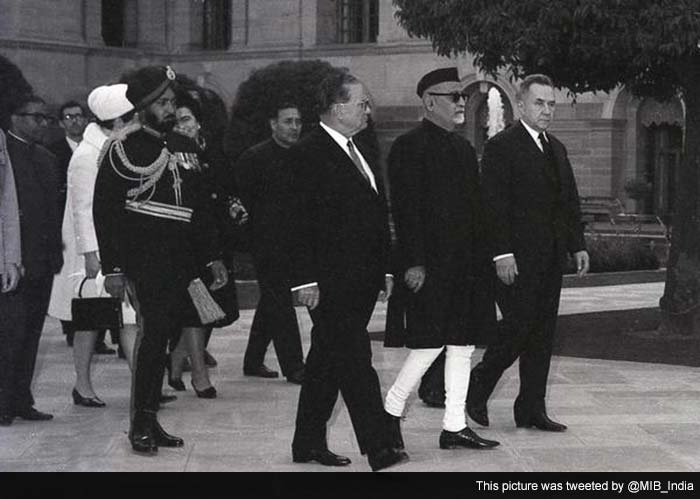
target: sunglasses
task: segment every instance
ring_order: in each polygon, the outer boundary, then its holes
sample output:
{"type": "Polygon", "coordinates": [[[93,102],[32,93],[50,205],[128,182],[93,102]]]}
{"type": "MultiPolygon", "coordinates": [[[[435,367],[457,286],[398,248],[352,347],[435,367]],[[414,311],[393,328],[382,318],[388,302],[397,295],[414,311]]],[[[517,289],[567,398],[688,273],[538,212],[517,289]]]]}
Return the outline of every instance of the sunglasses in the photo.
{"type": "Polygon", "coordinates": [[[429,92],[428,91],[429,95],[440,96],[449,96],[453,103],[458,103],[461,98],[467,101],[469,97],[466,92],[458,92],[453,92],[445,93],[433,92],[429,92]]]}
{"type": "Polygon", "coordinates": [[[62,115],[62,119],[68,121],[82,120],[86,118],[85,117],[82,113],[76,113],[74,114],[66,114],[62,115]]]}

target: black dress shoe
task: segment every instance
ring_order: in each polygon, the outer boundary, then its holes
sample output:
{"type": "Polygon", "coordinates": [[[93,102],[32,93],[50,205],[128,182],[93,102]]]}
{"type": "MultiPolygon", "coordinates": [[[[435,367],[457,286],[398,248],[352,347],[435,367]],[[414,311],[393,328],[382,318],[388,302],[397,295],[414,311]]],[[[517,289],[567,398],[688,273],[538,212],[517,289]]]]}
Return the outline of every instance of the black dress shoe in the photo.
{"type": "Polygon", "coordinates": [[[29,410],[15,413],[15,416],[21,419],[29,421],[45,421],[52,420],[54,416],[48,413],[44,413],[32,407],[29,410]]]}
{"type": "Polygon", "coordinates": [[[480,425],[485,427],[489,427],[489,422],[487,404],[487,399],[482,395],[483,389],[480,385],[480,375],[472,371],[470,381],[466,402],[466,410],[469,417],[480,425]]]}
{"type": "Polygon", "coordinates": [[[162,427],[156,419],[152,422],[152,431],[155,443],[159,447],[180,447],[184,446],[184,439],[168,434],[162,427]]]}
{"type": "Polygon", "coordinates": [[[150,455],[156,454],[158,450],[153,430],[154,415],[148,415],[144,413],[137,412],[134,417],[128,436],[130,442],[134,451],[141,454],[150,455]]]}
{"type": "Polygon", "coordinates": [[[254,368],[244,368],[244,376],[251,376],[265,378],[276,378],[280,375],[278,372],[271,370],[264,365],[259,366],[254,368]]]}
{"type": "Polygon", "coordinates": [[[489,425],[488,411],[486,403],[477,403],[471,402],[467,399],[466,409],[469,417],[481,426],[488,427],[489,425]]]}
{"type": "Polygon", "coordinates": [[[445,397],[444,393],[440,393],[432,391],[419,395],[424,404],[429,407],[436,408],[445,408],[445,397]]]}
{"type": "Polygon", "coordinates": [[[389,432],[389,436],[391,443],[392,448],[399,450],[404,450],[405,447],[401,432],[401,417],[398,417],[386,412],[386,416],[388,420],[389,432]]]}
{"type": "Polygon", "coordinates": [[[89,397],[83,397],[75,387],[72,391],[72,397],[75,405],[86,407],[92,407],[99,408],[107,406],[98,396],[87,398],[89,397]]]}
{"type": "Polygon", "coordinates": [[[439,440],[439,445],[441,449],[452,449],[460,447],[479,449],[491,448],[500,445],[500,443],[496,441],[484,439],[480,437],[468,427],[465,428],[458,432],[451,432],[444,430],[441,432],[439,440]]]}
{"type": "Polygon", "coordinates": [[[542,431],[557,432],[562,432],[566,431],[567,427],[566,425],[556,422],[550,419],[545,412],[541,412],[536,415],[529,418],[520,416],[516,416],[516,426],[519,428],[529,428],[534,427],[542,431]]]}
{"type": "Polygon", "coordinates": [[[378,471],[409,460],[409,456],[405,451],[391,448],[386,448],[374,453],[368,454],[368,461],[372,471],[378,471]]]}
{"type": "Polygon", "coordinates": [[[113,349],[109,347],[103,342],[99,342],[95,344],[94,352],[97,354],[110,355],[116,353],[116,350],[113,349]]]}
{"type": "Polygon", "coordinates": [[[208,367],[217,367],[218,363],[214,357],[205,349],[204,353],[204,357],[205,365],[208,367]]]}
{"type": "Polygon", "coordinates": [[[2,426],[7,427],[12,425],[14,419],[14,415],[4,413],[0,413],[0,426],[2,426]]]}
{"type": "Polygon", "coordinates": [[[304,368],[302,368],[291,374],[292,375],[287,376],[287,382],[300,385],[303,383],[304,375],[304,368]]]}
{"type": "Polygon", "coordinates": [[[347,457],[335,454],[327,449],[323,450],[311,450],[304,452],[293,452],[293,462],[298,463],[307,463],[313,461],[315,461],[325,466],[332,466],[337,467],[351,465],[351,460],[347,457]]]}
{"type": "Polygon", "coordinates": [[[211,386],[203,390],[198,390],[192,381],[192,386],[198,398],[211,399],[217,398],[217,392],[215,388],[211,386]]]}
{"type": "Polygon", "coordinates": [[[173,395],[171,395],[161,394],[159,400],[160,404],[165,404],[177,400],[177,396],[173,395]]]}

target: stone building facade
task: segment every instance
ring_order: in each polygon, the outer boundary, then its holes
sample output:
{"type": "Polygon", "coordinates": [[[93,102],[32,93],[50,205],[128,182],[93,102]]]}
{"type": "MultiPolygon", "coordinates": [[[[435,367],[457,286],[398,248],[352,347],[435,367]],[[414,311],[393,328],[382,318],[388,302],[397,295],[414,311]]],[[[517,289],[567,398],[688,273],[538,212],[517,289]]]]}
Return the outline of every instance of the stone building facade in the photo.
{"type": "MultiPolygon", "coordinates": [[[[435,55],[429,42],[410,38],[396,22],[392,0],[0,0],[0,52],[18,64],[39,93],[55,104],[72,97],[84,98],[93,86],[115,80],[123,71],[147,64],[168,64],[220,93],[227,103],[232,103],[238,86],[255,69],[280,60],[321,59],[346,68],[366,82],[373,95],[375,117],[382,147],[385,151],[393,139],[420,119],[420,103],[413,89],[420,76],[433,68],[457,64],[469,94],[467,122],[463,132],[481,152],[486,134],[486,95],[491,86],[498,88],[504,103],[506,121],[516,120],[515,86],[505,74],[496,80],[479,72],[468,55],[452,60],[435,55]]],[[[678,166],[682,136],[683,110],[681,101],[663,104],[651,100],[639,101],[621,89],[608,93],[584,94],[572,99],[565,90],[557,93],[558,105],[553,131],[567,145],[582,195],[619,198],[626,210],[665,215],[672,210],[672,180],[678,166]]]]}

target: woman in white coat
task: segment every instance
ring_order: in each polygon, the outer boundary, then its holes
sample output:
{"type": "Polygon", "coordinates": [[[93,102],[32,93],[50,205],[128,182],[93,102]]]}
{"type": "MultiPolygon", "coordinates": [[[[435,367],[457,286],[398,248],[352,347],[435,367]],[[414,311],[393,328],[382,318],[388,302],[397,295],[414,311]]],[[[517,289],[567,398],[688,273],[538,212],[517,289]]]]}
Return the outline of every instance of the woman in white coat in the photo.
{"type": "MultiPolygon", "coordinates": [[[[89,124],[85,130],[83,139],[70,160],[67,176],[67,199],[62,231],[64,246],[64,265],[60,273],[54,278],[49,315],[61,320],[71,320],[71,300],[75,297],[82,281],[85,277],[96,280],[84,286],[83,297],[97,294],[102,286],[99,277],[100,265],[97,240],[93,223],[92,208],[95,180],[97,176],[101,149],[111,134],[115,133],[136,121],[133,106],[125,97],[127,87],[124,83],[94,88],[88,98],[88,106],[99,122],[89,124]]],[[[95,393],[91,381],[90,368],[98,331],[76,331],[73,349],[76,379],[72,395],[75,404],[88,407],[105,407],[104,403],[95,393]]],[[[120,333],[120,343],[130,365],[136,333],[135,314],[130,305],[126,302],[123,307],[125,323],[120,333]]]]}

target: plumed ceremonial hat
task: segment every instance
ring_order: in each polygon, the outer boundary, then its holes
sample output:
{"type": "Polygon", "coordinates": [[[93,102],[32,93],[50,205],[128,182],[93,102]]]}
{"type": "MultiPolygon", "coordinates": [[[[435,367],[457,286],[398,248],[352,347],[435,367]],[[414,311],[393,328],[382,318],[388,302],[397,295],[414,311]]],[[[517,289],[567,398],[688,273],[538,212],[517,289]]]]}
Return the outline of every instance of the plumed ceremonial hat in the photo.
{"type": "Polygon", "coordinates": [[[170,86],[174,82],[176,75],[170,66],[148,66],[139,69],[127,76],[123,81],[128,84],[127,97],[132,103],[137,110],[143,109],[157,100],[170,86]]]}
{"type": "Polygon", "coordinates": [[[450,67],[448,68],[442,68],[434,70],[424,75],[417,84],[417,96],[422,97],[424,92],[431,86],[444,82],[452,82],[450,81],[460,82],[458,71],[456,67],[450,67]]]}
{"type": "Polygon", "coordinates": [[[134,106],[126,97],[128,87],[126,84],[120,83],[121,84],[106,85],[97,87],[90,92],[87,100],[88,106],[92,113],[101,121],[109,121],[120,117],[133,110],[134,106]]]}

